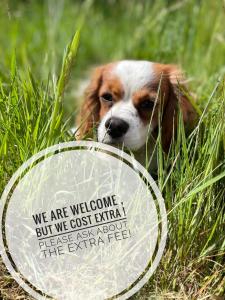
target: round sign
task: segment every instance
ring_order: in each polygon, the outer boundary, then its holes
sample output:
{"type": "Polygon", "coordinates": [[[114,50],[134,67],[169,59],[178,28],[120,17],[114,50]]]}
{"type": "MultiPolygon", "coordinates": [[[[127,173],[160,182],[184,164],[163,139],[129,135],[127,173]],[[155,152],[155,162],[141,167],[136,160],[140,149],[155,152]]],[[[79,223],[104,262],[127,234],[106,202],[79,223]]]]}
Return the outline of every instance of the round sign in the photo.
{"type": "Polygon", "coordinates": [[[167,230],[166,212],[162,196],[155,183],[149,174],[135,159],[123,152],[111,146],[94,142],[86,142],[82,141],[59,144],[38,153],[21,166],[8,183],[2,196],[0,207],[1,220],[0,249],[3,260],[15,280],[31,295],[36,299],[56,299],[60,300],[89,299],[104,299],[113,298],[126,299],[132,295],[144,285],[157,267],[165,246],[167,230]]]}

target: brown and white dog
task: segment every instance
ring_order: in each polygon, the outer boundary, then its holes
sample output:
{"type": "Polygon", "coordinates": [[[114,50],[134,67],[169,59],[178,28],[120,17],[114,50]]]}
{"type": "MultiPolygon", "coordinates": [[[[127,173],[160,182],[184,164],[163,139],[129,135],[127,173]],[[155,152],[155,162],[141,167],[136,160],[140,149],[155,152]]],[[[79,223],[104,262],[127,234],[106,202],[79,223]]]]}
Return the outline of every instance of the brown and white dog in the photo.
{"type": "Polygon", "coordinates": [[[100,142],[115,145],[122,145],[127,148],[135,151],[141,149],[145,144],[150,135],[156,139],[161,126],[161,135],[162,147],[166,153],[168,152],[173,135],[176,131],[178,108],[180,106],[185,126],[191,127],[196,119],[196,112],[186,96],[186,90],[183,83],[184,79],[181,72],[177,66],[143,61],[125,60],[107,64],[96,68],[89,85],[86,90],[85,97],[77,122],[77,129],[76,138],[81,139],[93,133],[93,128],[97,128],[97,140],[100,142]]]}

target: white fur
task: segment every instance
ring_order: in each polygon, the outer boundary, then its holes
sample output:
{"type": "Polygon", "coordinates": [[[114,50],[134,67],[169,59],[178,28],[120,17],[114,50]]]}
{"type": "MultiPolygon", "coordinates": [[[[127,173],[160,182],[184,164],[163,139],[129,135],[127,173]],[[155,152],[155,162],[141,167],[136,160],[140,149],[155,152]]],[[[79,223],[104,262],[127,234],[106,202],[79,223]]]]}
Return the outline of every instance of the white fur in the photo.
{"type": "Polygon", "coordinates": [[[113,73],[119,77],[121,81],[124,88],[125,94],[125,99],[127,100],[131,100],[131,98],[132,94],[145,86],[151,82],[151,81],[154,77],[153,67],[153,63],[146,61],[136,61],[124,60],[117,64],[114,70],[113,69],[113,73]]]}
{"type": "Polygon", "coordinates": [[[154,77],[154,73],[152,63],[147,61],[132,61],[127,60],[119,62],[112,71],[112,74],[115,74],[120,80],[122,84],[124,91],[124,98],[113,106],[110,110],[104,117],[101,122],[98,129],[98,141],[106,143],[123,143],[125,147],[126,147],[132,150],[136,150],[142,147],[145,143],[147,139],[149,129],[149,125],[145,125],[142,121],[136,109],[133,104],[132,97],[134,93],[142,88],[148,84],[152,81],[154,77]],[[129,128],[126,134],[122,137],[118,139],[114,140],[108,135],[105,126],[106,121],[112,116],[119,118],[125,121],[129,124],[129,128]]]}

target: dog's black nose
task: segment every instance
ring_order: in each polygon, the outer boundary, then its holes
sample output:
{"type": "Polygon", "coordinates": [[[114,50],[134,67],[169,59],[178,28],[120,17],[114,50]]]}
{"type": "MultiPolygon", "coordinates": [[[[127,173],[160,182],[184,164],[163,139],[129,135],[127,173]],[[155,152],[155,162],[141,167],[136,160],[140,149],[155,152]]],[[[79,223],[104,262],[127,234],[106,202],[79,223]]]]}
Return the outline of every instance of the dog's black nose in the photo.
{"type": "Polygon", "coordinates": [[[113,117],[111,117],[106,121],[105,126],[107,130],[107,133],[113,138],[118,138],[123,136],[127,131],[129,127],[129,124],[125,121],[119,118],[113,117]]]}

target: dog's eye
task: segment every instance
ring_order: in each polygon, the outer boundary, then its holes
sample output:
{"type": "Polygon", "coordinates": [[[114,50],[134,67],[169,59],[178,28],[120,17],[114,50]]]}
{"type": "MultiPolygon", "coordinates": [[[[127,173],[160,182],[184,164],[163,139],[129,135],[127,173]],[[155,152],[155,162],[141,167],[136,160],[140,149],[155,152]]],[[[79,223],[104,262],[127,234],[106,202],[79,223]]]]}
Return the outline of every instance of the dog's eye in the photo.
{"type": "Polygon", "coordinates": [[[140,110],[141,109],[144,109],[149,110],[154,108],[154,102],[150,100],[146,100],[142,101],[139,105],[140,110]]]}
{"type": "Polygon", "coordinates": [[[105,101],[109,101],[109,102],[113,101],[113,97],[112,94],[108,93],[104,93],[100,98],[105,101]]]}

